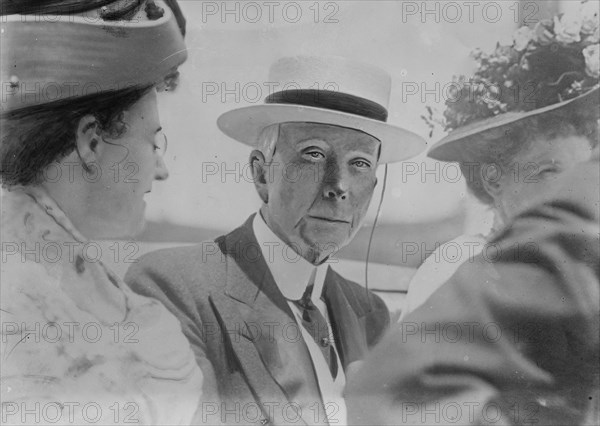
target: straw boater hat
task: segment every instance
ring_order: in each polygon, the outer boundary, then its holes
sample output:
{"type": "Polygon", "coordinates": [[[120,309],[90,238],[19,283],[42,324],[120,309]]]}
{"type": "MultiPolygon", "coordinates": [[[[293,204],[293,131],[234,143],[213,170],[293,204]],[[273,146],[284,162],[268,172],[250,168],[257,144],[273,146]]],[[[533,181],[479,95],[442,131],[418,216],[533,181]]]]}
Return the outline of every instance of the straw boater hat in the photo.
{"type": "Polygon", "coordinates": [[[407,130],[386,123],[388,115],[388,106],[391,87],[391,79],[389,75],[378,68],[365,64],[338,57],[300,57],[281,58],[271,67],[268,80],[277,90],[266,97],[264,104],[245,107],[227,112],[220,116],[217,122],[220,129],[228,136],[247,145],[256,146],[258,137],[264,128],[273,124],[293,122],[308,122],[328,124],[359,130],[382,141],[380,163],[397,162],[414,156],[425,150],[426,144],[423,138],[407,130]]]}
{"type": "MultiPolygon", "coordinates": [[[[176,72],[176,68],[186,60],[187,53],[183,38],[184,21],[177,7],[172,10],[165,2],[149,0],[135,1],[94,1],[100,6],[90,10],[76,11],[72,1],[61,11],[41,15],[33,10],[31,14],[3,16],[1,24],[2,40],[0,62],[1,69],[0,78],[2,94],[1,109],[3,113],[56,101],[136,86],[159,84],[168,75],[176,72]]],[[[38,2],[39,8],[43,13],[43,6],[38,2]]]]}
{"type": "MultiPolygon", "coordinates": [[[[454,84],[459,88],[452,99],[447,101],[444,116],[446,130],[450,130],[449,134],[431,147],[428,154],[432,158],[443,161],[470,161],[469,153],[474,146],[510,132],[510,127],[532,118],[546,113],[572,110],[578,114],[583,114],[591,120],[599,120],[599,79],[598,58],[600,47],[599,43],[597,7],[582,7],[577,21],[581,24],[578,34],[564,30],[571,17],[563,15],[551,20],[541,20],[535,28],[521,27],[514,35],[514,43],[509,46],[498,45],[493,53],[488,54],[476,51],[474,55],[479,67],[471,78],[463,76],[455,78],[454,84]]],[[[430,126],[434,120],[430,116],[430,126]]]]}

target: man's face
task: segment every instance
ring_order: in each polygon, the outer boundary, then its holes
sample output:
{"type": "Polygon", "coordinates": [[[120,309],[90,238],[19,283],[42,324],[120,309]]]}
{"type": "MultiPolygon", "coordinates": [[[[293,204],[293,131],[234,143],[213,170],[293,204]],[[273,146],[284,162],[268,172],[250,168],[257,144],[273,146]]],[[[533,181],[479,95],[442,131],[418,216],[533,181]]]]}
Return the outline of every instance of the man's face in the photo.
{"type": "Polygon", "coordinates": [[[329,125],[312,123],[286,123],[281,125],[280,135],[272,162],[266,166],[266,184],[268,201],[261,211],[269,227],[285,242],[310,262],[318,263],[350,241],[357,232],[366,213],[376,184],[376,169],[380,143],[376,138],[356,130],[329,125]]]}

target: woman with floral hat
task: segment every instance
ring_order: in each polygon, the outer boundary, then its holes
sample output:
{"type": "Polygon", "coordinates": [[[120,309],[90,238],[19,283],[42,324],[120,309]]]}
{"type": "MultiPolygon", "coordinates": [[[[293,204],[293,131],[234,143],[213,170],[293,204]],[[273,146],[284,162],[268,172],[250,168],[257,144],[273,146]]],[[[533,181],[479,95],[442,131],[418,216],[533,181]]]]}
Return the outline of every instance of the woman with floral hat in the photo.
{"type": "Polygon", "coordinates": [[[167,146],[157,110],[157,89],[172,88],[177,67],[187,59],[183,36],[184,21],[178,9],[155,1],[50,1],[36,3],[37,9],[28,2],[6,4],[1,26],[3,37],[1,69],[2,93],[1,177],[3,186],[2,213],[2,260],[1,307],[2,325],[1,374],[2,422],[9,424],[129,424],[190,424],[200,401],[203,376],[177,319],[158,301],[137,295],[101,262],[101,248],[94,240],[133,235],[142,227],[145,204],[143,196],[151,191],[154,180],[166,180],[168,173],[162,155],[167,146]]]}
{"type": "MultiPolygon", "coordinates": [[[[433,126],[440,121],[450,133],[430,149],[429,156],[440,161],[458,162],[470,192],[494,213],[494,225],[490,235],[463,235],[441,247],[424,262],[411,281],[402,318],[425,303],[430,295],[454,273],[462,263],[480,253],[492,260],[498,254],[485,242],[495,231],[500,229],[519,213],[534,205],[553,189],[553,182],[562,173],[587,160],[598,143],[599,61],[598,2],[583,2],[579,11],[539,22],[533,29],[524,26],[515,32],[513,45],[499,46],[490,55],[477,50],[474,55],[479,67],[471,79],[464,76],[455,78],[453,95],[447,102],[443,120],[435,119],[430,109],[429,123],[433,126]],[[440,254],[450,252],[449,245],[460,256],[446,259],[440,254]]],[[[533,245],[522,250],[536,250],[533,245]]]]}

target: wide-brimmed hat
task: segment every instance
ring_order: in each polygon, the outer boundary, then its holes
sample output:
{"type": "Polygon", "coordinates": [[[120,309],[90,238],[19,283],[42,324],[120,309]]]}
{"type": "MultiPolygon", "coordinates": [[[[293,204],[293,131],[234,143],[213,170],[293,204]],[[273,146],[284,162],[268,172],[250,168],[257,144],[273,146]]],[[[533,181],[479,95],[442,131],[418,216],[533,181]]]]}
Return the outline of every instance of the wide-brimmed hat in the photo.
{"type": "Polygon", "coordinates": [[[600,41],[597,4],[582,2],[581,8],[569,14],[562,14],[551,20],[542,20],[533,28],[521,27],[514,33],[512,45],[497,45],[495,51],[487,53],[477,50],[473,55],[478,64],[473,76],[459,76],[454,79],[452,97],[446,101],[446,108],[443,119],[435,117],[430,107],[427,120],[432,128],[441,122],[449,134],[433,145],[427,154],[431,157],[443,161],[462,161],[474,144],[481,143],[509,131],[509,127],[519,124],[527,124],[526,120],[545,114],[582,114],[585,119],[596,120],[600,117],[599,100],[599,67],[600,41]]]}
{"type": "Polygon", "coordinates": [[[470,123],[451,132],[435,144],[428,152],[429,157],[442,161],[461,161],[463,157],[468,158],[468,154],[464,153],[465,144],[475,143],[479,142],[475,136],[480,135],[480,141],[486,141],[484,133],[495,132],[498,134],[502,133],[503,129],[507,128],[532,117],[558,110],[562,108],[575,108],[584,113],[596,117],[600,116],[599,105],[599,88],[597,87],[573,99],[556,103],[552,105],[526,112],[518,111],[512,111],[488,118],[470,123]]]}
{"type": "Polygon", "coordinates": [[[61,13],[47,14],[40,5],[40,13],[31,12],[23,15],[14,14],[2,17],[1,29],[2,35],[0,80],[2,88],[1,109],[3,113],[27,107],[103,92],[159,83],[168,75],[176,72],[176,68],[187,59],[187,51],[184,43],[180,19],[179,25],[171,8],[163,1],[143,0],[131,1],[103,2],[103,6],[81,12],[71,13],[68,9],[61,13]]]}
{"type": "Polygon", "coordinates": [[[339,57],[315,57],[299,56],[280,59],[270,68],[268,83],[275,90],[266,97],[263,104],[234,109],[221,115],[217,122],[219,128],[228,136],[247,145],[256,146],[258,138],[263,129],[273,124],[295,122],[306,122],[328,124],[359,130],[382,141],[380,163],[390,163],[404,160],[420,153],[426,148],[426,142],[422,137],[405,129],[387,123],[389,98],[391,89],[391,78],[386,72],[373,66],[339,57]]]}

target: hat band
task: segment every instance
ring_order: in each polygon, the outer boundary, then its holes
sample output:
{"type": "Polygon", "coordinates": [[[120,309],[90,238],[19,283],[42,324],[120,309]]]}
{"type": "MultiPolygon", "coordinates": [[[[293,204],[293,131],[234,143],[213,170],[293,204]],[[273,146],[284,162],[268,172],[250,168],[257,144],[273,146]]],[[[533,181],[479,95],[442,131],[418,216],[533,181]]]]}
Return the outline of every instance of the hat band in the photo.
{"type": "Polygon", "coordinates": [[[388,115],[387,109],[380,105],[374,102],[363,98],[348,94],[334,91],[310,89],[292,89],[273,93],[265,99],[265,104],[288,104],[326,109],[351,114],[383,122],[386,122],[388,115]]]}

